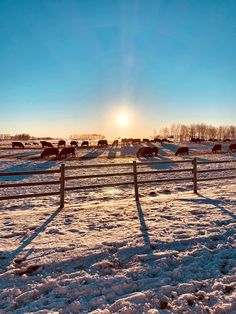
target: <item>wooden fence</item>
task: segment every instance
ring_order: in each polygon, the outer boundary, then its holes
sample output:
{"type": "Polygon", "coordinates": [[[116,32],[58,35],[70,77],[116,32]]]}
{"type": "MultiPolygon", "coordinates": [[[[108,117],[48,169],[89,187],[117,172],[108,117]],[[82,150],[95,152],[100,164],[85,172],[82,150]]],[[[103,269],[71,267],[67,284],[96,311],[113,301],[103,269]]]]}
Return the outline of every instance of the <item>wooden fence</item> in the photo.
{"type": "Polygon", "coordinates": [[[66,166],[62,163],[59,169],[51,170],[4,172],[0,172],[0,177],[12,176],[31,175],[59,174],[58,180],[17,183],[9,183],[0,184],[0,189],[5,188],[30,187],[34,186],[55,185],[59,185],[59,190],[55,192],[50,192],[29,194],[11,195],[0,197],[0,201],[13,199],[17,199],[49,196],[58,195],[60,196],[60,207],[64,208],[65,193],[71,191],[119,186],[126,185],[130,185],[134,187],[134,195],[137,202],[139,199],[139,186],[152,183],[176,182],[181,181],[189,181],[193,183],[193,192],[197,194],[198,188],[198,182],[216,180],[235,179],[236,175],[216,177],[199,178],[198,174],[226,171],[236,171],[235,167],[226,168],[204,169],[199,169],[198,165],[234,163],[236,160],[212,161],[197,161],[197,157],[191,160],[180,160],[176,161],[170,160],[166,161],[144,162],[121,163],[99,164],[75,166],[66,166]],[[127,176],[131,177],[131,181],[126,181],[111,183],[87,185],[75,186],[66,186],[66,181],[94,178],[118,177],[119,176],[127,176]],[[126,167],[132,169],[128,172],[123,172],[101,173],[85,175],[66,176],[67,171],[92,168],[114,168],[117,167],[126,167]],[[181,173],[187,172],[192,174],[184,177],[158,179],[140,180],[140,176],[144,175],[157,174],[181,173]],[[189,168],[146,170],[142,171],[138,168],[142,166],[151,166],[169,164],[181,164],[183,163],[190,164],[189,168]]]}

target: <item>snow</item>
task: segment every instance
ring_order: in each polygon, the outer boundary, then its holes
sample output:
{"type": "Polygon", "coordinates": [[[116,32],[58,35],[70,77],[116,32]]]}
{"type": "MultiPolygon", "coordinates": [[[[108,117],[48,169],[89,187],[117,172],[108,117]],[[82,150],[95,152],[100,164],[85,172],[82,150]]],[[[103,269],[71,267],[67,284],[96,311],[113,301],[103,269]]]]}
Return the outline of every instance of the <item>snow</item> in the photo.
{"type": "MultiPolygon", "coordinates": [[[[235,192],[236,184],[234,178],[222,181],[198,182],[199,194],[193,194],[192,182],[148,184],[139,187],[140,202],[135,203],[133,187],[128,185],[116,187],[68,192],[63,210],[59,208],[57,196],[17,200],[1,201],[0,209],[0,313],[97,313],[149,313],[236,313],[236,247],[235,240],[236,196],[235,192]]],[[[65,162],[66,166],[71,165],[130,162],[130,167],[77,170],[70,170],[69,175],[111,172],[123,172],[131,170],[134,157],[129,147],[122,158],[109,159],[109,149],[94,159],[70,158],[65,162]]],[[[24,152],[24,156],[5,157],[9,151],[5,150],[0,162],[0,171],[57,169],[61,162],[52,160],[41,161],[24,152]]],[[[235,154],[218,154],[214,156],[207,154],[208,144],[197,144],[191,146],[192,155],[199,151],[198,160],[235,160],[235,154]]],[[[28,193],[55,190],[59,187],[44,186],[15,188],[0,191],[1,195],[28,193]]],[[[6,178],[0,177],[0,183],[23,182],[42,180],[39,176],[20,176],[6,178]]],[[[99,182],[113,182],[131,178],[127,177],[112,177],[101,180],[87,179],[82,182],[72,181],[67,185],[92,184],[99,182]]],[[[191,167],[191,163],[175,165],[171,164],[141,166],[143,169],[149,170],[191,167]]],[[[192,156],[176,158],[168,154],[169,145],[165,155],[151,160],[191,160],[192,156]]],[[[201,169],[212,169],[216,167],[235,167],[233,162],[228,164],[204,164],[201,169]]],[[[203,174],[202,177],[211,176],[235,175],[234,170],[203,174]]],[[[59,174],[51,174],[46,178],[54,180],[59,174]]],[[[158,175],[163,179],[171,175],[166,173],[158,175]]],[[[144,181],[155,174],[141,177],[144,181]]],[[[179,177],[179,173],[170,176],[179,177]]],[[[78,151],[79,156],[85,152],[78,151]]],[[[192,174],[185,172],[184,176],[192,174]]]]}

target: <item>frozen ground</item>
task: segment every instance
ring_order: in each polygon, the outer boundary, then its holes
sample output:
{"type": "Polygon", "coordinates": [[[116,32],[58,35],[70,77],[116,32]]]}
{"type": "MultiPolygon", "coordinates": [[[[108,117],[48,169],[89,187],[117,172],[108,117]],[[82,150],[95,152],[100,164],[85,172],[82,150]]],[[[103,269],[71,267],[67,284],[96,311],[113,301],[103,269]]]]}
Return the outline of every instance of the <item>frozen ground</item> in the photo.
{"type": "MultiPolygon", "coordinates": [[[[0,313],[123,313],[127,314],[146,313],[236,313],[236,258],[235,229],[236,207],[235,180],[225,180],[199,184],[199,195],[193,195],[191,182],[182,182],[178,184],[144,185],[140,189],[140,203],[135,203],[133,188],[129,186],[80,191],[68,193],[64,210],[58,207],[58,197],[3,201],[0,205],[0,313]]],[[[0,170],[8,171],[58,168],[60,162],[34,160],[15,157],[3,157],[0,162],[0,170]]],[[[220,159],[234,159],[236,155],[202,156],[199,160],[220,159]]],[[[80,163],[118,162],[105,158],[103,160],[91,159],[80,163]]],[[[21,182],[37,179],[22,176],[16,179],[21,182]]],[[[70,160],[65,165],[78,164],[78,161],[70,160]]],[[[173,166],[162,165],[160,169],[168,169],[173,166]]],[[[14,179],[8,177],[2,182],[10,182],[14,179]]],[[[145,168],[158,169],[151,165],[145,168]]],[[[27,188],[22,188],[24,193],[28,192],[27,188]]],[[[124,162],[134,160],[125,158],[124,162]]],[[[236,173],[230,170],[231,175],[236,173]]],[[[18,190],[14,193],[23,193],[18,190]]]]}

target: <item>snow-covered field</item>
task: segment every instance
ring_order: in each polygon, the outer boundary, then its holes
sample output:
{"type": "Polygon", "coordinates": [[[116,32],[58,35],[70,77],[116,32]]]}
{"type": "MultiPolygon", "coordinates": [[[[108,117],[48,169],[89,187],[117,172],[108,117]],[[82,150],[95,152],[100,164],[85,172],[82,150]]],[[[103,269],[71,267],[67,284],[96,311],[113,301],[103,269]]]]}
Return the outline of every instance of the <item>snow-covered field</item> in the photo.
{"type": "MultiPolygon", "coordinates": [[[[236,206],[236,180],[199,182],[199,194],[194,195],[191,181],[178,183],[148,184],[139,187],[140,202],[135,203],[133,187],[128,185],[90,190],[67,192],[64,210],[59,208],[57,196],[17,200],[1,201],[0,209],[0,313],[133,313],[236,313],[236,257],[235,230],[236,206]]],[[[1,150],[0,155],[0,171],[16,171],[58,168],[61,162],[51,160],[41,161],[36,158],[42,150],[16,150],[1,150]]],[[[90,159],[78,158],[65,161],[66,166],[71,165],[128,162],[132,165],[137,147],[100,150],[79,150],[76,157],[82,157],[86,154],[90,159]]],[[[161,156],[150,160],[190,159],[199,155],[198,160],[235,160],[235,154],[225,154],[209,155],[211,144],[192,144],[190,148],[191,157],[173,157],[177,145],[165,144],[160,147],[161,156]]],[[[0,195],[45,192],[59,188],[40,187],[0,190],[0,195]]],[[[32,181],[40,179],[36,177],[17,176],[4,178],[0,176],[0,184],[32,181]]],[[[192,166],[188,164],[170,165],[147,165],[142,168],[148,170],[179,168],[192,166]]],[[[85,170],[71,170],[69,175],[96,173],[94,168],[85,170]]],[[[217,167],[235,167],[235,163],[204,165],[202,169],[217,167]]],[[[96,170],[100,172],[127,171],[127,167],[96,170]]],[[[209,174],[211,176],[235,175],[235,170],[209,174]]],[[[96,179],[86,180],[79,184],[94,184],[100,182],[96,179]]],[[[119,179],[115,178],[107,178],[111,183],[119,179]]],[[[47,179],[55,179],[56,175],[47,176],[47,179]]],[[[78,184],[72,180],[68,185],[78,184]]],[[[192,174],[185,172],[184,177],[192,174]]],[[[163,174],[164,178],[171,175],[163,174]]]]}

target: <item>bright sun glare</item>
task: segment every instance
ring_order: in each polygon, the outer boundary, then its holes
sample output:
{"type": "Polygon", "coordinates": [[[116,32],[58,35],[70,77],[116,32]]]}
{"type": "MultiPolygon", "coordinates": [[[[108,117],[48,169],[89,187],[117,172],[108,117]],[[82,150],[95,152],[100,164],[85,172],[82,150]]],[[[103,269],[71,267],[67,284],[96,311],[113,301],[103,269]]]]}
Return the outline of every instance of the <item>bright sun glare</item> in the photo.
{"type": "Polygon", "coordinates": [[[125,126],[128,122],[128,117],[124,114],[120,114],[117,119],[118,124],[121,126],[125,126]]]}

